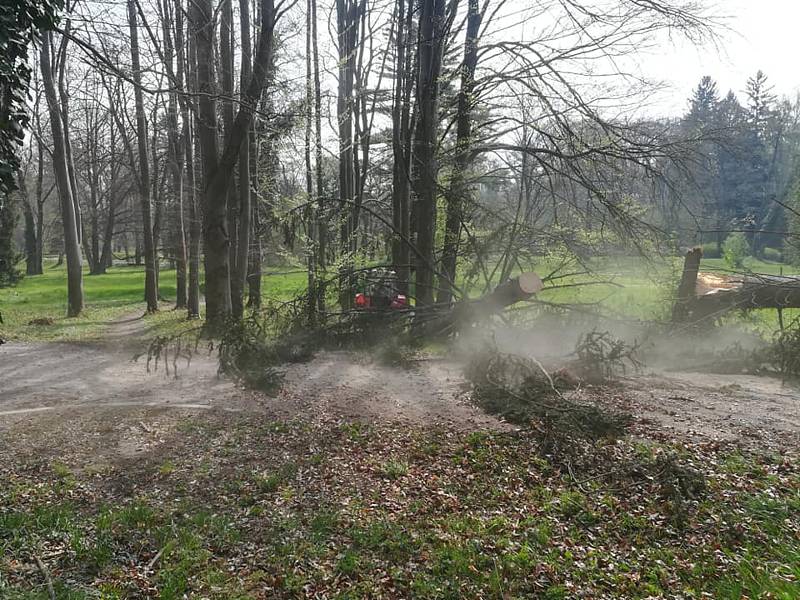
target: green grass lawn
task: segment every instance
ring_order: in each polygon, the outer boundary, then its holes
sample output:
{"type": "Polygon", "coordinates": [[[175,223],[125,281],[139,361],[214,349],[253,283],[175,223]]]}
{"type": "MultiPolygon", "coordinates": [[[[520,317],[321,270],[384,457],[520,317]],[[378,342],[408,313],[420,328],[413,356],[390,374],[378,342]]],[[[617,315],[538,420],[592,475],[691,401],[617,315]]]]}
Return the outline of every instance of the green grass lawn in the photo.
{"type": "MultiPolygon", "coordinates": [[[[0,288],[0,310],[4,322],[0,327],[3,337],[16,340],[89,341],[98,338],[111,321],[133,313],[144,313],[146,306],[143,300],[144,266],[113,266],[105,275],[90,275],[84,270],[84,311],[78,318],[67,318],[67,277],[65,265],[57,266],[51,261],[45,265],[44,275],[25,277],[16,287],[0,288]],[[52,325],[29,325],[30,320],[50,317],[54,321],[52,325]]],[[[175,270],[162,268],[159,279],[160,313],[149,316],[152,331],[159,333],[179,329],[185,319],[184,311],[172,311],[176,295],[175,270]]],[[[289,268],[283,271],[268,272],[263,276],[262,293],[265,299],[287,300],[304,289],[307,275],[289,268]]]]}
{"type": "MultiPolygon", "coordinates": [[[[143,299],[144,269],[140,266],[114,266],[105,275],[84,277],[85,309],[81,317],[66,319],[66,269],[62,266],[56,268],[52,262],[47,264],[43,275],[25,277],[17,287],[0,289],[0,308],[4,321],[0,328],[5,337],[24,340],[91,340],[101,335],[108,323],[124,315],[145,311],[143,299]],[[28,325],[32,319],[49,317],[55,321],[53,325],[28,325]]],[[[560,304],[582,304],[591,309],[625,318],[652,320],[668,317],[682,264],[681,258],[649,260],[633,257],[598,258],[589,263],[594,275],[581,274],[555,280],[538,297],[543,301],[560,304]]],[[[289,267],[267,269],[262,279],[262,294],[265,300],[285,300],[295,297],[305,289],[307,276],[303,268],[289,267]]],[[[171,310],[175,297],[175,271],[163,268],[160,277],[161,312],[151,318],[153,330],[159,332],[182,327],[183,313],[171,310]]],[[[776,311],[766,310],[731,317],[768,336],[778,328],[776,311]]],[[[797,268],[748,258],[745,263],[745,269],[768,274],[798,274],[797,268]]],[[[704,259],[702,266],[704,270],[724,273],[727,269],[721,259],[704,259]]],[[[534,270],[543,275],[550,273],[556,264],[544,259],[534,265],[534,270]]],[[[800,311],[785,311],[786,322],[800,315],[800,311]]],[[[482,286],[474,285],[469,291],[470,295],[480,295],[482,286]]],[[[583,270],[577,267],[567,268],[567,272],[583,270]]]]}

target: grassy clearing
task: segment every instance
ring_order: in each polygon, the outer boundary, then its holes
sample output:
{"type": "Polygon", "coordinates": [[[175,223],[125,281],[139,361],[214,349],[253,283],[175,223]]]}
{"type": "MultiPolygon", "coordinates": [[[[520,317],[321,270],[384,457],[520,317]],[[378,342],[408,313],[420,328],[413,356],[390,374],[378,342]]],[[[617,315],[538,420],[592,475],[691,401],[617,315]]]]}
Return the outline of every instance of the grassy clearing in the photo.
{"type": "Polygon", "coordinates": [[[221,422],[219,417],[202,417],[178,423],[179,436],[165,449],[140,456],[135,463],[109,467],[102,479],[84,469],[86,459],[64,456],[58,464],[36,461],[0,470],[0,598],[45,598],[41,578],[32,564],[34,554],[47,563],[60,598],[184,598],[414,597],[419,598],[572,598],[576,597],[797,598],[800,591],[800,476],[795,456],[776,453],[757,455],[706,446],[654,445],[625,441],[559,449],[569,455],[547,455],[542,439],[533,434],[506,435],[349,424],[325,427],[248,418],[221,422]],[[691,487],[680,473],[693,473],[705,483],[691,487]]]}
{"type": "MultiPolygon", "coordinates": [[[[84,273],[85,311],[77,318],[66,318],[67,296],[66,266],[57,267],[50,261],[45,267],[43,276],[26,276],[18,286],[0,289],[0,310],[4,322],[0,327],[0,332],[5,338],[26,341],[36,340],[59,341],[91,341],[100,338],[110,322],[129,314],[144,313],[146,306],[143,300],[144,270],[143,266],[117,266],[110,268],[106,275],[90,276],[87,269],[84,273]],[[53,319],[51,325],[30,325],[31,319],[53,319]]],[[[196,325],[185,321],[184,313],[171,310],[175,299],[175,270],[161,269],[158,290],[162,299],[160,313],[147,317],[149,330],[153,335],[175,333],[196,325]]],[[[285,300],[293,297],[303,289],[306,281],[305,273],[290,272],[266,273],[263,278],[262,287],[265,299],[285,300]]]]}
{"type": "MultiPolygon", "coordinates": [[[[86,310],[79,318],[66,319],[66,269],[48,264],[44,275],[27,277],[17,287],[0,289],[0,307],[5,323],[0,325],[3,335],[11,339],[32,340],[91,340],[100,336],[110,321],[130,313],[144,312],[143,298],[144,267],[114,267],[105,275],[84,277],[86,310]],[[44,317],[53,318],[53,325],[28,325],[30,320],[44,317]]],[[[582,274],[560,279],[538,296],[543,301],[561,304],[579,304],[620,317],[646,320],[666,318],[669,314],[673,294],[682,263],[679,258],[648,261],[633,257],[617,257],[592,260],[590,266],[595,272],[593,276],[582,274]]],[[[305,289],[307,277],[304,271],[288,267],[265,272],[262,282],[262,292],[265,300],[281,301],[295,297],[305,289]]],[[[175,297],[175,271],[163,269],[159,278],[164,310],[152,318],[152,333],[175,333],[186,327],[181,314],[169,310],[175,297]]],[[[747,315],[734,315],[732,319],[769,336],[778,328],[776,311],[754,311],[747,315]]],[[[775,274],[797,274],[796,268],[748,258],[744,267],[757,272],[775,274]]],[[[703,269],[724,273],[726,269],[721,259],[705,259],[703,269]]],[[[543,274],[551,273],[555,266],[550,260],[535,265],[535,270],[543,274]]],[[[800,315],[800,311],[786,311],[785,318],[787,322],[800,315]]],[[[481,294],[480,288],[469,289],[471,295],[481,294]]]]}

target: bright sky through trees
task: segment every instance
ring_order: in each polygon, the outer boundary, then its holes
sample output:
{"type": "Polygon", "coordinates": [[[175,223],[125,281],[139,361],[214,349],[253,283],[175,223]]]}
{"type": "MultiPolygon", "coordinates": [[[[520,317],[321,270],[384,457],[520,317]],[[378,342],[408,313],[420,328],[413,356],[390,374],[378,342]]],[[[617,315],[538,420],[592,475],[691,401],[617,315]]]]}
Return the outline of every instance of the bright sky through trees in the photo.
{"type": "Polygon", "coordinates": [[[717,49],[712,43],[696,47],[681,39],[665,40],[660,50],[640,56],[640,67],[646,76],[662,81],[669,86],[659,97],[656,111],[676,115],[686,110],[686,100],[702,76],[709,75],[716,80],[722,93],[730,89],[740,95],[747,79],[760,69],[765,72],[778,95],[793,97],[800,91],[800,70],[796,59],[798,47],[797,23],[800,19],[800,3],[795,0],[720,0],[710,11],[721,19],[722,27],[718,32],[720,37],[717,49]]]}

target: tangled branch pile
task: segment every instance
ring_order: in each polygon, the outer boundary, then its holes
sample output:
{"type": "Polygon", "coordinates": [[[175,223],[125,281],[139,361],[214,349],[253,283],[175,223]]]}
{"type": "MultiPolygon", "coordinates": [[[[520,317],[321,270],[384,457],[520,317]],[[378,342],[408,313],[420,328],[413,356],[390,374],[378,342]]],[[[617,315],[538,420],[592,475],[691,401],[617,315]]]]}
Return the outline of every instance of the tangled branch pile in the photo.
{"type": "Polygon", "coordinates": [[[772,362],[779,372],[785,377],[800,377],[800,318],[793,321],[788,327],[779,332],[776,339],[771,348],[772,362]]]}
{"type": "Polygon", "coordinates": [[[564,396],[561,391],[569,386],[569,382],[558,376],[552,377],[540,363],[534,359],[491,350],[476,355],[467,366],[466,377],[473,387],[473,399],[481,408],[510,422],[529,425],[532,421],[538,421],[549,431],[567,432],[591,439],[619,437],[624,434],[630,421],[630,415],[605,410],[593,405],[577,402],[564,396]]]}
{"type": "Polygon", "coordinates": [[[578,359],[572,366],[578,377],[589,383],[605,383],[620,374],[626,374],[629,369],[637,371],[643,367],[643,363],[637,358],[639,347],[636,343],[632,345],[619,338],[614,337],[610,332],[594,330],[581,336],[578,341],[574,353],[578,359]]]}

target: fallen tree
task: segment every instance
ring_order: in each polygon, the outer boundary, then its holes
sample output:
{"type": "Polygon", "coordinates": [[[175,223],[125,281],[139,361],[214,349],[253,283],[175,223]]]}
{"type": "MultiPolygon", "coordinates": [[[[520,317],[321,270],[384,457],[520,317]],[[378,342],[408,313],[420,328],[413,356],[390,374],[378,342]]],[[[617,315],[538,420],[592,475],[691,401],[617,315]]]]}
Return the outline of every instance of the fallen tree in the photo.
{"type": "Polygon", "coordinates": [[[714,316],[718,316],[735,309],[771,309],[800,308],[800,278],[753,273],[738,275],[722,275],[699,272],[699,266],[702,255],[702,249],[694,248],[687,253],[682,276],[673,313],[673,322],[696,323],[714,316]]]}
{"type": "Polygon", "coordinates": [[[472,300],[465,300],[452,306],[446,305],[435,305],[429,308],[418,309],[415,318],[418,325],[416,331],[419,335],[435,337],[445,336],[469,327],[503,311],[507,307],[530,298],[543,289],[544,285],[540,277],[535,272],[523,272],[519,276],[511,278],[500,284],[490,293],[480,298],[472,300]]]}

